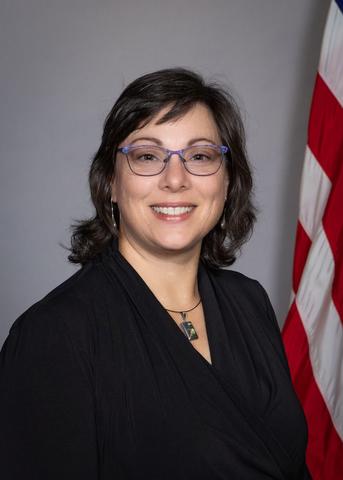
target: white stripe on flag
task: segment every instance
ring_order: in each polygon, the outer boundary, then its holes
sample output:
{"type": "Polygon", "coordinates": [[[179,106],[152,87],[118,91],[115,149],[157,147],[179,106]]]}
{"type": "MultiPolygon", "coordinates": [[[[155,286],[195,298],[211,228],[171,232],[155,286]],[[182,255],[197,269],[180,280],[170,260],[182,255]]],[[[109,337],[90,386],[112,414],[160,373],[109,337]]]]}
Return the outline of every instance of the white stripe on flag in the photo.
{"type": "Polygon", "coordinates": [[[299,220],[310,239],[312,240],[316,232],[320,227],[327,201],[331,188],[331,182],[314,156],[309,147],[307,145],[306,149],[301,184],[301,186],[299,220]]]}
{"type": "Polygon", "coordinates": [[[343,367],[340,360],[343,341],[343,330],[341,321],[332,299],[331,293],[334,274],[334,259],[325,233],[321,225],[312,241],[312,244],[303,273],[296,297],[296,304],[309,341],[309,350],[314,376],[324,399],[338,434],[343,440],[343,367]]]}
{"type": "Polygon", "coordinates": [[[319,65],[319,72],[323,79],[343,107],[343,63],[342,59],[343,45],[343,15],[335,1],[332,1],[330,7],[324,35],[319,65]]]}

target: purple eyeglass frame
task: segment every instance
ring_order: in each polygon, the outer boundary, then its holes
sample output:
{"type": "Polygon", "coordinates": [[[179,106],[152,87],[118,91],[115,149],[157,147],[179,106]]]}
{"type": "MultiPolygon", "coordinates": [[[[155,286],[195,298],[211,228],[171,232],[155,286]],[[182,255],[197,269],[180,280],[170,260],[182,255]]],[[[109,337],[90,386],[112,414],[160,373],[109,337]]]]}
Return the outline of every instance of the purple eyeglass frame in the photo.
{"type": "Polygon", "coordinates": [[[192,175],[199,176],[209,176],[215,174],[219,169],[221,165],[225,155],[229,150],[229,146],[210,144],[200,145],[198,146],[205,147],[212,147],[219,148],[222,156],[222,160],[216,171],[210,174],[197,174],[190,172],[186,166],[187,162],[183,156],[184,152],[189,149],[195,146],[190,146],[183,149],[177,150],[170,150],[158,145],[129,145],[118,148],[117,151],[125,155],[130,169],[135,175],[142,176],[154,176],[158,175],[163,172],[167,165],[170,159],[173,154],[177,154],[181,160],[183,165],[187,172],[192,175]],[[153,174],[139,174],[134,171],[131,166],[128,158],[128,154],[132,149],[140,147],[150,147],[152,146],[157,147],[166,152],[166,158],[163,160],[164,164],[163,168],[157,173],[153,174]]]}

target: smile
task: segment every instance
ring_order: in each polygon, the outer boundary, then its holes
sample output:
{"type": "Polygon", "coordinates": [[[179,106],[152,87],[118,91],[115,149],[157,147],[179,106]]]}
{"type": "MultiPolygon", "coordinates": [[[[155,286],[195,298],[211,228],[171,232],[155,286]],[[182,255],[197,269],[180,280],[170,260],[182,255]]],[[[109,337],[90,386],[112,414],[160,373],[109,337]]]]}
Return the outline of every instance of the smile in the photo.
{"type": "Polygon", "coordinates": [[[152,206],[151,208],[157,213],[164,215],[173,216],[178,216],[186,214],[191,212],[194,208],[194,206],[184,206],[172,207],[152,206]]]}

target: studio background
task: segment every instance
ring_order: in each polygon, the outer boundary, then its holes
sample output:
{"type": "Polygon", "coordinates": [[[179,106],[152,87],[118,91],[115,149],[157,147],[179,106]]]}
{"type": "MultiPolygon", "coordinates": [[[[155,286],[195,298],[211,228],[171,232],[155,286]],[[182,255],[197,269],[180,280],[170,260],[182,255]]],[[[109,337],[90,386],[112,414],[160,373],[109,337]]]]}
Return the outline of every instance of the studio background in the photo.
{"type": "Polygon", "coordinates": [[[69,244],[69,226],[74,220],[90,216],[93,212],[90,201],[87,176],[92,157],[99,146],[104,119],[122,89],[137,76],[155,70],[172,66],[188,67],[230,86],[241,107],[247,131],[247,146],[255,177],[255,200],[260,211],[253,236],[232,268],[258,279],[268,291],[281,326],[284,321],[290,299],[292,260],[297,216],[300,178],[306,142],[308,115],[329,0],[132,0],[2,0],[0,16],[0,80],[1,110],[0,119],[1,281],[0,298],[1,304],[0,347],[12,323],[23,311],[76,271],[77,267],[67,263],[68,252],[58,244],[69,244]]]}

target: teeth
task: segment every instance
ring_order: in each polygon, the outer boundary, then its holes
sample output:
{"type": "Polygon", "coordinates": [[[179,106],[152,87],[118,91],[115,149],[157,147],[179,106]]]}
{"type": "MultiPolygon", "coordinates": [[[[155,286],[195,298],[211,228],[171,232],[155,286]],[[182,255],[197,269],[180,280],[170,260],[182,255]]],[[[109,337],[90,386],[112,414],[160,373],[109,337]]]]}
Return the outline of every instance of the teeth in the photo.
{"type": "Polygon", "coordinates": [[[169,216],[175,215],[175,216],[190,212],[193,208],[194,207],[163,207],[153,206],[152,209],[158,213],[160,213],[166,215],[171,215],[169,216]]]}

